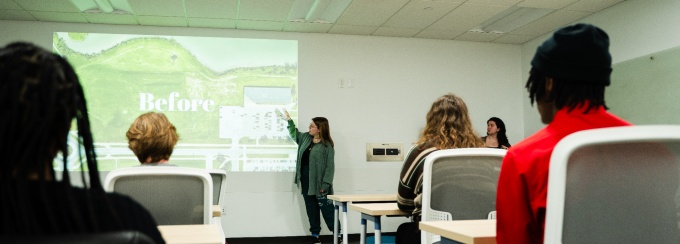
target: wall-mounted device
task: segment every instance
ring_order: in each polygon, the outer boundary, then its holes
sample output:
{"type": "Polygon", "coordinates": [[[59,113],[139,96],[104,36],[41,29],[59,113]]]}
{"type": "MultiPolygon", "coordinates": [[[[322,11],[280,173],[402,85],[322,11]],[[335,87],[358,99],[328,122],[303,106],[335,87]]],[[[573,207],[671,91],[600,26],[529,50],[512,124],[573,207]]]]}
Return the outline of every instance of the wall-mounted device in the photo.
{"type": "Polygon", "coordinates": [[[366,143],[366,161],[388,161],[403,162],[404,158],[403,153],[403,143],[366,143]]]}

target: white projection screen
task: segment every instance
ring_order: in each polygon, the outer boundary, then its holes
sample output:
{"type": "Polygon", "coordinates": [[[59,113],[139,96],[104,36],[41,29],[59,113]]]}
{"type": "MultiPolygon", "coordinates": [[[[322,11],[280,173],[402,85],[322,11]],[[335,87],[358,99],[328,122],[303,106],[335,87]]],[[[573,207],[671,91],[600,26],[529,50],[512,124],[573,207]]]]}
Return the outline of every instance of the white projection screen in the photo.
{"type": "MultiPolygon", "coordinates": [[[[296,118],[298,104],[298,45],[296,40],[245,39],[206,37],[136,35],[55,32],[53,36],[53,48],[56,53],[66,58],[74,67],[85,92],[100,171],[136,166],[140,163],[128,147],[125,133],[136,117],[148,111],[163,112],[177,128],[180,139],[170,159],[170,163],[185,167],[214,169],[219,168],[231,171],[289,172],[295,170],[296,145],[288,135],[286,123],[277,116],[279,110],[285,108],[296,118]]],[[[84,160],[79,158],[77,132],[73,131],[69,139],[68,169],[79,170],[84,160]]],[[[63,170],[61,154],[55,160],[55,170],[63,170]]]]}

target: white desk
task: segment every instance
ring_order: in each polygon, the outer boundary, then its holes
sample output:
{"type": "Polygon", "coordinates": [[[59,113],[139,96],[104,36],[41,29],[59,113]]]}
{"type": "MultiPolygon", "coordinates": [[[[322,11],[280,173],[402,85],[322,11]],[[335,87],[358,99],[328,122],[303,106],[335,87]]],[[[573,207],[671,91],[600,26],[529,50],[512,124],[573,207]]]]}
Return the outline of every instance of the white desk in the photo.
{"type": "Polygon", "coordinates": [[[419,223],[419,230],[424,231],[442,236],[441,244],[461,243],[480,244],[496,244],[496,220],[458,220],[456,221],[423,221],[419,223]]]}
{"type": "Polygon", "coordinates": [[[408,216],[412,213],[402,211],[398,208],[397,203],[353,203],[349,204],[349,208],[356,211],[360,212],[362,215],[361,223],[362,227],[360,238],[360,244],[365,244],[366,232],[366,228],[367,220],[374,221],[375,237],[375,244],[381,244],[381,216],[408,216]]]}
{"type": "Polygon", "coordinates": [[[217,225],[162,225],[157,227],[167,244],[224,244],[225,240],[221,236],[220,231],[217,225]]]}
{"type": "MultiPolygon", "coordinates": [[[[342,211],[343,214],[342,223],[343,226],[347,226],[347,202],[396,202],[397,194],[348,194],[346,195],[328,195],[328,199],[334,200],[335,211],[334,218],[334,244],[338,244],[337,236],[338,228],[337,226],[339,218],[339,212],[342,211]],[[342,210],[339,210],[340,207],[342,210]]],[[[347,228],[345,227],[342,234],[343,236],[343,243],[348,243],[348,237],[347,228]]]]}

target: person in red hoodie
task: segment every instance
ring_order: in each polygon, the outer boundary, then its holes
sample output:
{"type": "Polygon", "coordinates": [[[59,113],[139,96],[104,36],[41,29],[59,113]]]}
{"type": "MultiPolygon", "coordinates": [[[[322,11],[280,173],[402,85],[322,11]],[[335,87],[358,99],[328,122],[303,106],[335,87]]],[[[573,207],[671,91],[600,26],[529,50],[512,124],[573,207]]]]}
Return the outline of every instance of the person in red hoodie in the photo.
{"type": "Polygon", "coordinates": [[[619,126],[627,126],[631,124],[606,111],[607,107],[604,100],[605,88],[610,84],[611,64],[611,56],[609,52],[609,37],[601,28],[588,24],[577,24],[559,29],[538,48],[531,62],[532,68],[526,85],[532,105],[535,101],[542,121],[547,126],[510,148],[503,161],[497,190],[497,243],[543,243],[548,183],[549,160],[555,146],[561,139],[574,132],[590,129],[619,126]]]}

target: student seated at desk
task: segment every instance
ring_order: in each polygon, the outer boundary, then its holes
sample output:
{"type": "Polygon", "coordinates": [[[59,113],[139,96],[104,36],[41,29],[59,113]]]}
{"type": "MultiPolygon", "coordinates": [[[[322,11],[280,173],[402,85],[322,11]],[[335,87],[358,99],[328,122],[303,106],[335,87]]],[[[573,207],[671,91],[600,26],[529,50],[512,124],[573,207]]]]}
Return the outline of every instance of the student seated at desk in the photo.
{"type": "MultiPolygon", "coordinates": [[[[127,230],[140,231],[158,243],[165,243],[154,220],[146,209],[129,197],[104,191],[99,176],[85,98],[77,76],[69,63],[63,58],[35,45],[27,43],[12,43],[0,49],[0,134],[0,152],[3,157],[0,163],[0,236],[17,237],[28,237],[107,232],[127,230]],[[83,144],[87,167],[84,189],[71,186],[68,172],[64,172],[61,181],[57,180],[53,163],[59,163],[67,170],[68,140],[73,134],[83,144]],[[72,123],[76,128],[71,131],[72,123]]],[[[71,153],[81,153],[78,149],[71,153]]]]}
{"type": "Polygon", "coordinates": [[[544,234],[550,158],[554,148],[561,139],[575,132],[590,129],[632,125],[607,111],[604,98],[606,88],[610,83],[611,66],[612,60],[609,51],[609,39],[607,34],[600,28],[587,24],[578,24],[559,29],[538,48],[531,62],[532,68],[526,85],[532,105],[535,101],[542,121],[547,126],[510,148],[503,161],[497,190],[497,243],[543,243],[544,234]]]}
{"type": "Polygon", "coordinates": [[[135,153],[142,166],[176,166],[168,163],[174,148],[179,138],[175,127],[167,118],[163,113],[149,112],[139,116],[131,125],[126,134],[130,149],[135,153]]]}
{"type": "Polygon", "coordinates": [[[461,98],[450,93],[437,99],[432,105],[426,117],[426,125],[416,145],[412,147],[407,155],[400,174],[397,201],[398,207],[404,211],[412,211],[414,222],[403,224],[397,229],[397,243],[420,243],[420,231],[417,224],[421,216],[421,206],[423,169],[426,158],[432,152],[443,149],[464,148],[483,147],[484,143],[474,130],[469,116],[467,106],[461,98]]]}

